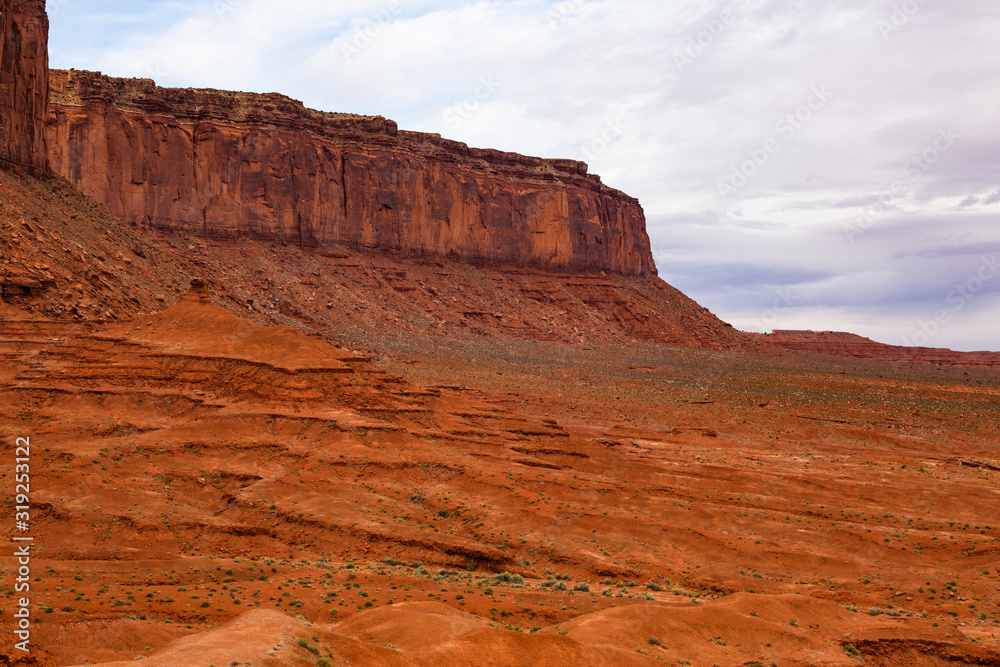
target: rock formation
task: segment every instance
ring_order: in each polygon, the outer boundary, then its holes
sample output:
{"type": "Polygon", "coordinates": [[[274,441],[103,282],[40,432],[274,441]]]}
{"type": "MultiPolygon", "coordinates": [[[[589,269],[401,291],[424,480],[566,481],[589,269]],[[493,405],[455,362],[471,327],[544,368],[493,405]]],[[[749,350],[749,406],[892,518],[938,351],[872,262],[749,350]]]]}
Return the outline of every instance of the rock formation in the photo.
{"type": "Polygon", "coordinates": [[[36,173],[47,172],[47,153],[45,149],[45,122],[48,105],[48,53],[47,49],[48,23],[44,0],[0,0],[0,24],[2,31],[0,42],[0,165],[17,165],[36,173]]]}
{"type": "Polygon", "coordinates": [[[872,359],[890,362],[956,366],[967,366],[989,368],[1000,368],[1000,353],[983,351],[977,352],[961,352],[940,348],[896,346],[880,343],[855,334],[829,331],[819,332],[808,330],[776,330],[763,338],[769,343],[782,348],[863,359],[872,359]]]}
{"type": "Polygon", "coordinates": [[[282,95],[158,88],[150,79],[114,79],[96,73],[53,70],[48,133],[52,168],[122,218],[141,226],[186,231],[213,237],[253,236],[306,245],[340,244],[421,255],[444,255],[475,262],[605,271],[629,275],[656,273],[639,201],[608,187],[581,162],[527,157],[493,150],[481,150],[431,134],[399,131],[395,123],[384,118],[318,112],[282,95]]]}

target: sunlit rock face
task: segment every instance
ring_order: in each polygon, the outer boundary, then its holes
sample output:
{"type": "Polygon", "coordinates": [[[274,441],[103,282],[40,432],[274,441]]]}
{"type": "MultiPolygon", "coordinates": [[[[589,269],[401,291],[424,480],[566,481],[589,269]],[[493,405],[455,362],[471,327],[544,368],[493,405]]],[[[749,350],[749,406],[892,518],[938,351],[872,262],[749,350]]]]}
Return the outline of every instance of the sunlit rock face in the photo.
{"type": "Polygon", "coordinates": [[[442,255],[474,262],[613,272],[630,276],[656,273],[639,201],[603,184],[579,161],[527,157],[493,150],[481,150],[431,134],[401,131],[386,118],[317,112],[288,97],[208,90],[164,89],[145,79],[116,79],[89,72],[53,70],[48,138],[53,169],[123,218],[140,226],[187,231],[214,237],[261,237],[305,245],[340,244],[420,255],[442,255]]]}
{"type": "Polygon", "coordinates": [[[2,35],[0,42],[0,165],[16,165],[38,174],[47,171],[47,152],[45,146],[45,125],[48,103],[48,23],[44,0],[0,0],[2,35]]]}

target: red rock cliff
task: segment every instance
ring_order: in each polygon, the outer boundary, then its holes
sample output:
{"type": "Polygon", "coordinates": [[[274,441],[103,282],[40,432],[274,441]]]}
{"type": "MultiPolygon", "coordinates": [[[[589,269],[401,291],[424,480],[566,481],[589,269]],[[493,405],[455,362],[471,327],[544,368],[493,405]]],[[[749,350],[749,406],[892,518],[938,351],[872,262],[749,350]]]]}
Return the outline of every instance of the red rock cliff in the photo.
{"type": "Polygon", "coordinates": [[[48,102],[48,23],[44,0],[0,0],[0,26],[2,30],[0,41],[0,165],[9,164],[19,165],[35,172],[47,171],[47,153],[45,147],[45,124],[48,102]]]}
{"type": "Polygon", "coordinates": [[[282,95],[158,88],[151,80],[111,78],[88,72],[52,70],[48,133],[52,168],[126,220],[145,226],[188,231],[215,237],[260,236],[306,245],[334,243],[419,254],[443,254],[472,261],[525,264],[550,268],[597,269],[630,275],[656,273],[639,201],[604,185],[581,162],[535,158],[475,148],[431,134],[398,131],[395,122],[382,118],[318,112],[282,95]]]}

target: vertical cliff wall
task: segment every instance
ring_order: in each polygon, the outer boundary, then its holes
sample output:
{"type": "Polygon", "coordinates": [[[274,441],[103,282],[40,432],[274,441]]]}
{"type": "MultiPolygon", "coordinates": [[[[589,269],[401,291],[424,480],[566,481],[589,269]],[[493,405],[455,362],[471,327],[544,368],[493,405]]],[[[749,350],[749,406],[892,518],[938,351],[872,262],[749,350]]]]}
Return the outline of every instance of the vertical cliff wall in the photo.
{"type": "Polygon", "coordinates": [[[0,0],[0,24],[2,31],[0,42],[0,165],[11,164],[18,165],[37,173],[47,171],[47,153],[45,147],[45,122],[48,111],[48,23],[44,0],[0,0]]]}
{"type": "Polygon", "coordinates": [[[54,170],[128,221],[143,226],[187,231],[214,237],[256,236],[306,245],[334,243],[414,254],[445,255],[472,261],[605,271],[629,275],[656,273],[639,201],[602,184],[581,162],[543,159],[472,148],[436,135],[399,131],[394,122],[382,118],[317,112],[281,95],[159,88],[150,80],[116,79],[89,72],[51,72],[51,98],[48,131],[50,161],[54,170]]]}

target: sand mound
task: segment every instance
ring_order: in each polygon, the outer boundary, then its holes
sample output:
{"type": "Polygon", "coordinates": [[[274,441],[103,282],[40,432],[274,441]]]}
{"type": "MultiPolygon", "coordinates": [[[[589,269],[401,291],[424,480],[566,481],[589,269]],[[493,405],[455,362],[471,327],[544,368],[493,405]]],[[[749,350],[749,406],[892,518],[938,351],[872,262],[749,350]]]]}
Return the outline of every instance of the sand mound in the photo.
{"type": "MultiPolygon", "coordinates": [[[[393,650],[350,639],[308,622],[271,610],[255,610],[242,615],[219,628],[176,640],[147,656],[141,663],[146,667],[205,667],[213,663],[220,667],[234,663],[270,666],[315,666],[318,654],[337,656],[336,664],[375,665],[393,666],[406,664],[393,650]]],[[[136,665],[134,660],[100,663],[91,667],[123,667],[136,665]]]]}
{"type": "MultiPolygon", "coordinates": [[[[960,649],[940,630],[916,638],[889,619],[859,618],[838,604],[798,595],[760,595],[738,594],[702,605],[633,604],[588,614],[566,623],[530,633],[492,627],[483,620],[439,603],[403,603],[363,612],[337,625],[325,626],[272,611],[253,610],[218,628],[181,638],[146,656],[148,667],[203,667],[208,664],[313,665],[322,657],[337,665],[448,667],[454,665],[509,667],[612,667],[650,664],[655,660],[672,664],[721,665],[778,664],[790,667],[844,667],[857,663],[851,653],[854,641],[880,664],[931,665],[935,652],[958,664],[995,664],[987,652],[971,646],[960,649]]],[[[123,667],[135,661],[102,663],[93,667],[123,667]]]]}
{"type": "Polygon", "coordinates": [[[190,291],[173,306],[163,311],[105,331],[98,336],[162,349],[171,353],[214,358],[231,358],[264,363],[288,370],[327,370],[348,368],[344,361],[359,358],[329,344],[312,339],[301,332],[287,326],[266,327],[253,324],[212,303],[205,281],[194,280],[190,291]]]}
{"type": "Polygon", "coordinates": [[[485,621],[440,603],[402,603],[376,609],[353,617],[337,626],[337,632],[365,641],[370,641],[380,644],[390,643],[406,651],[418,651],[434,647],[486,626],[485,621]]]}

